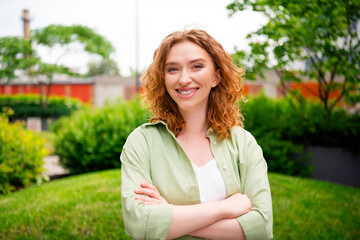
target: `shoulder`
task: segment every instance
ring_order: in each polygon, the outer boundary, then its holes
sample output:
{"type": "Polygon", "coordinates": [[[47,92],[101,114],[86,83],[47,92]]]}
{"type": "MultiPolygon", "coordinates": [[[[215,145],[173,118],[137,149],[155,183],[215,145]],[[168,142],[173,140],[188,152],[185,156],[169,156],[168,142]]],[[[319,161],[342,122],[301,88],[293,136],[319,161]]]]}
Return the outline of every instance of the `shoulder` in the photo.
{"type": "Polygon", "coordinates": [[[253,135],[248,131],[239,126],[235,126],[230,129],[230,137],[231,141],[234,141],[238,143],[239,144],[246,144],[255,143],[256,145],[256,141],[253,135]]]}
{"type": "Polygon", "coordinates": [[[239,151],[244,153],[247,154],[252,154],[256,153],[262,155],[262,150],[255,138],[250,132],[244,129],[239,126],[234,126],[230,131],[231,136],[230,139],[231,143],[236,146],[239,151]]]}
{"type": "Polygon", "coordinates": [[[165,128],[166,131],[166,124],[165,126],[162,122],[158,122],[156,123],[145,123],[138,127],[130,133],[128,137],[124,146],[124,148],[131,146],[148,145],[148,143],[153,141],[160,137],[162,131],[163,132],[165,128]]]}
{"type": "Polygon", "coordinates": [[[236,148],[241,156],[240,162],[246,162],[250,164],[257,161],[261,161],[262,162],[264,160],[262,148],[260,146],[257,142],[254,136],[248,131],[238,126],[232,128],[230,132],[231,134],[231,144],[236,147],[236,148]]]}

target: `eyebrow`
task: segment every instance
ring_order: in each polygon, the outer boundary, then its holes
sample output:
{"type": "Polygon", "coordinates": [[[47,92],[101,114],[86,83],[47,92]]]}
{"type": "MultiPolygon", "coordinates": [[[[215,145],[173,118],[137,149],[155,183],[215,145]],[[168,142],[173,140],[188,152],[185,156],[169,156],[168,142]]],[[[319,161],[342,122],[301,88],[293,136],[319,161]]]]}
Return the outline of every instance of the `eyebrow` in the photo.
{"type": "MultiPolygon", "coordinates": [[[[194,59],[189,62],[190,64],[195,62],[202,61],[200,62],[204,62],[206,61],[202,58],[198,58],[194,59]]],[[[164,65],[167,66],[175,65],[178,63],[174,62],[169,62],[164,65]]]]}

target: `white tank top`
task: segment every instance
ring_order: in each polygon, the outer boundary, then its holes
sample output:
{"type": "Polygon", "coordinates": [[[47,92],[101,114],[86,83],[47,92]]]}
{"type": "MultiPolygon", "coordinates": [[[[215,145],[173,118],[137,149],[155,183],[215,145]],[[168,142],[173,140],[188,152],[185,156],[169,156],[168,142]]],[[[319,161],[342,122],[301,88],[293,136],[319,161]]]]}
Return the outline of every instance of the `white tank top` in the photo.
{"type": "Polygon", "coordinates": [[[200,194],[201,203],[217,201],[225,199],[227,194],[225,183],[219,170],[216,162],[214,158],[203,166],[199,167],[193,164],[192,165],[195,172],[199,188],[200,194]]]}

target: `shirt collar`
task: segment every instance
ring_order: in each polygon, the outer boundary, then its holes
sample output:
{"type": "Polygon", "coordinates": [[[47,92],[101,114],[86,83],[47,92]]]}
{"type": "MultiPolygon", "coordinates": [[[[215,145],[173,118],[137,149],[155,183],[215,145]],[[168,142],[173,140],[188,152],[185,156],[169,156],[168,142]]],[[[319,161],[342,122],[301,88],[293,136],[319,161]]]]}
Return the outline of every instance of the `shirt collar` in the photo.
{"type": "MultiPolygon", "coordinates": [[[[173,135],[174,135],[172,131],[170,131],[167,125],[164,121],[160,121],[160,120],[158,121],[153,123],[149,122],[150,123],[145,123],[141,126],[154,126],[160,124],[164,125],[169,133],[173,135]]],[[[207,131],[207,136],[209,137],[216,136],[215,131],[211,128],[213,127],[209,127],[209,129],[207,131]]]]}

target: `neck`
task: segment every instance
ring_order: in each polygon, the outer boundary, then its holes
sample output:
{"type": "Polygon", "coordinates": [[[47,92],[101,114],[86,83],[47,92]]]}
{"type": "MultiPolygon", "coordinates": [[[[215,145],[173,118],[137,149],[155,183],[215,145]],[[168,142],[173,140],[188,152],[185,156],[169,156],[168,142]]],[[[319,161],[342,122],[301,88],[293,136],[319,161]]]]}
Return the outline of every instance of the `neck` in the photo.
{"type": "Polygon", "coordinates": [[[203,110],[205,111],[184,112],[182,111],[181,113],[184,119],[186,124],[185,129],[184,131],[180,133],[180,135],[185,136],[197,136],[206,137],[206,135],[209,125],[208,127],[207,118],[207,110],[203,110]]]}

